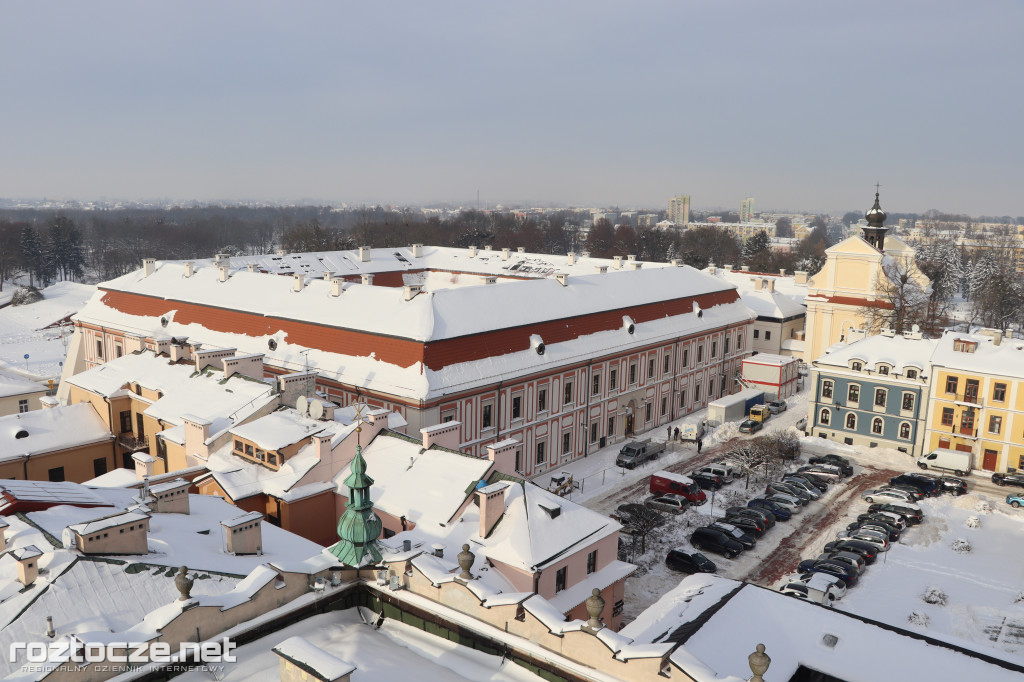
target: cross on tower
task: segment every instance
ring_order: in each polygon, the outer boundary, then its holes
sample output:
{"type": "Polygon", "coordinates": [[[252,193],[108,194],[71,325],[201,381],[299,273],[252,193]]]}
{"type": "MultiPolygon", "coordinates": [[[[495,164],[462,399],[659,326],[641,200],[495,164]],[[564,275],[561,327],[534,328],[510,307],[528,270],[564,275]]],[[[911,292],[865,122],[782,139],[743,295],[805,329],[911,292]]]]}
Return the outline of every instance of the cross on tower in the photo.
{"type": "Polygon", "coordinates": [[[877,181],[876,183],[876,194],[877,196],[880,186],[880,185],[877,181]]]}

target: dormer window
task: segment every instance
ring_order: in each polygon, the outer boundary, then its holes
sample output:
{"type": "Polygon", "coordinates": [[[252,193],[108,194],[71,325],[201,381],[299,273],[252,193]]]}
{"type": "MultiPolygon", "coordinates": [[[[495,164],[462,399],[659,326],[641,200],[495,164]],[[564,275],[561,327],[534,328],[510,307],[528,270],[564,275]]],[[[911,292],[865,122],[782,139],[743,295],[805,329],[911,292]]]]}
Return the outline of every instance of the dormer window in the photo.
{"type": "Polygon", "coordinates": [[[918,375],[918,373],[916,369],[907,369],[905,374],[907,379],[916,379],[918,375]]]}
{"type": "Polygon", "coordinates": [[[890,372],[890,367],[887,365],[877,365],[877,370],[880,375],[888,375],[890,372]]]}
{"type": "Polygon", "coordinates": [[[957,352],[974,353],[977,347],[977,342],[963,339],[955,339],[953,349],[957,352]]]}
{"type": "Polygon", "coordinates": [[[853,361],[851,364],[851,369],[854,371],[861,371],[862,369],[862,363],[859,361],[853,361]]]}

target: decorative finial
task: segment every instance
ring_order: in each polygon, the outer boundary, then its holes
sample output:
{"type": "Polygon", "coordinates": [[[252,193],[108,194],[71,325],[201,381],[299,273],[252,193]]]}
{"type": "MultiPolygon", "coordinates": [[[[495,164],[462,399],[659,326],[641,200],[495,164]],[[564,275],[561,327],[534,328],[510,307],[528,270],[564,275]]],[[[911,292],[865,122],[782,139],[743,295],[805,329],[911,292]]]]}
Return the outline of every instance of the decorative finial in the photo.
{"type": "Polygon", "coordinates": [[[175,585],[180,593],[179,601],[188,601],[190,598],[190,591],[195,580],[187,576],[187,566],[181,566],[175,578],[175,585]]]}
{"type": "Polygon", "coordinates": [[[591,596],[586,599],[585,604],[589,617],[587,626],[590,630],[595,631],[604,627],[600,619],[606,604],[605,600],[600,595],[600,589],[594,588],[591,596]]]}
{"type": "Polygon", "coordinates": [[[765,653],[765,645],[762,643],[757,644],[755,652],[748,656],[748,663],[753,675],[750,682],[764,682],[763,676],[770,666],[771,660],[769,656],[765,653]]]}
{"type": "Polygon", "coordinates": [[[472,580],[473,576],[471,575],[470,570],[475,560],[475,555],[470,551],[470,546],[467,544],[462,544],[462,551],[458,554],[457,559],[459,565],[462,570],[458,578],[465,580],[472,580]]]}

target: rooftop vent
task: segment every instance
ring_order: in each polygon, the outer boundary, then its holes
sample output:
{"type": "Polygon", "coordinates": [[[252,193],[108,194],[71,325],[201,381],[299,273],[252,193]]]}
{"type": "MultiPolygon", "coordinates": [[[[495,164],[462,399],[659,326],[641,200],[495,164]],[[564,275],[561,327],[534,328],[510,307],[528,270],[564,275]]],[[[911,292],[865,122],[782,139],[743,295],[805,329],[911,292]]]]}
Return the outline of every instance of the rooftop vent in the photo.
{"type": "Polygon", "coordinates": [[[143,259],[144,276],[147,277],[155,273],[155,266],[156,260],[152,258],[143,259]]]}
{"type": "Polygon", "coordinates": [[[575,264],[576,256],[575,252],[569,251],[571,252],[567,252],[567,265],[571,266],[575,264]]]}
{"type": "Polygon", "coordinates": [[[422,290],[422,285],[404,285],[404,300],[409,301],[416,297],[422,290]]]}
{"type": "Polygon", "coordinates": [[[608,266],[596,266],[596,272],[599,274],[604,274],[608,272],[608,266]]]}
{"type": "Polygon", "coordinates": [[[477,254],[477,247],[475,246],[469,246],[469,257],[475,257],[477,254]]]}
{"type": "Polygon", "coordinates": [[[419,243],[412,245],[412,256],[415,258],[421,258],[423,251],[423,244],[419,243]]]}
{"type": "Polygon", "coordinates": [[[330,282],[332,280],[333,276],[333,272],[328,270],[324,270],[323,273],[323,277],[324,281],[330,282]]]}
{"type": "Polygon", "coordinates": [[[195,263],[192,261],[186,261],[184,264],[184,277],[192,277],[195,271],[195,263]]]}
{"type": "Polygon", "coordinates": [[[488,245],[485,245],[484,250],[487,251],[491,251],[492,249],[492,245],[488,245]]]}
{"type": "Polygon", "coordinates": [[[541,336],[534,334],[530,338],[531,342],[531,346],[538,355],[544,355],[546,347],[541,336]]]}
{"type": "Polygon", "coordinates": [[[361,277],[362,284],[367,285],[372,285],[374,276],[373,274],[363,274],[361,277]]]}
{"type": "Polygon", "coordinates": [[[293,291],[297,292],[301,292],[303,290],[305,282],[305,278],[303,274],[297,273],[293,275],[293,291]]]}
{"type": "Polygon", "coordinates": [[[632,262],[636,260],[636,256],[632,254],[631,254],[627,256],[627,260],[630,262],[632,262]]]}
{"type": "Polygon", "coordinates": [[[252,273],[256,272],[257,265],[254,263],[249,263],[248,262],[247,267],[248,272],[252,273]]]}
{"type": "Polygon", "coordinates": [[[484,279],[484,284],[487,285],[491,285],[496,284],[497,280],[497,276],[485,276],[484,279]]]}
{"type": "Polygon", "coordinates": [[[563,287],[567,286],[568,274],[564,273],[556,273],[555,278],[558,282],[563,287]]]}
{"type": "Polygon", "coordinates": [[[613,259],[613,265],[614,269],[618,270],[621,269],[622,263],[622,257],[620,256],[614,256],[613,259]]]}
{"type": "Polygon", "coordinates": [[[517,249],[517,253],[525,253],[525,247],[518,247],[517,249]]]}
{"type": "Polygon", "coordinates": [[[623,328],[631,335],[635,333],[635,324],[630,316],[622,316],[623,328]]]}
{"type": "Polygon", "coordinates": [[[225,264],[218,265],[219,275],[219,282],[225,282],[230,278],[229,269],[229,265],[225,264]]]}
{"type": "Polygon", "coordinates": [[[371,259],[371,247],[367,246],[360,246],[358,249],[359,258],[361,262],[369,262],[371,259]]]}
{"type": "Polygon", "coordinates": [[[507,261],[508,259],[509,261],[510,253],[510,249],[508,248],[503,248],[502,251],[502,259],[507,261]]]}

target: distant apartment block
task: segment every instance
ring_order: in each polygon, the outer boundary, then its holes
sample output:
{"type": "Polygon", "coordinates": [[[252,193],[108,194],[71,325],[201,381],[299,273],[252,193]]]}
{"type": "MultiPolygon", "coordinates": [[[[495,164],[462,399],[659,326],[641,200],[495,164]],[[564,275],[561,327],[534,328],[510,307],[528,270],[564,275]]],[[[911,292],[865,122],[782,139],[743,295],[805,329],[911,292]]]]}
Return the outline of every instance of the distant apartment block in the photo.
{"type": "Polygon", "coordinates": [[[677,225],[689,225],[690,203],[691,195],[681,195],[671,198],[669,201],[667,219],[677,225]]]}
{"type": "Polygon", "coordinates": [[[740,209],[740,222],[743,223],[751,221],[754,216],[754,203],[755,199],[752,197],[741,200],[740,209]]]}

